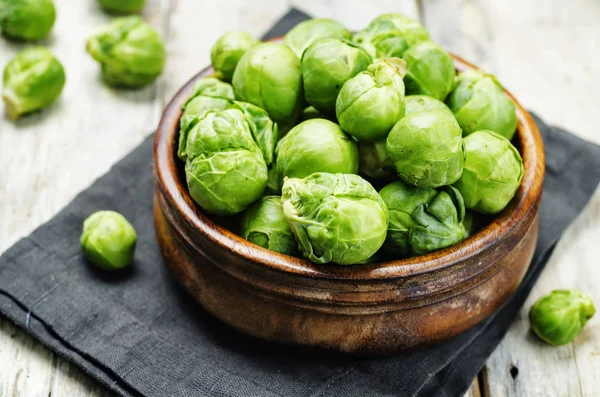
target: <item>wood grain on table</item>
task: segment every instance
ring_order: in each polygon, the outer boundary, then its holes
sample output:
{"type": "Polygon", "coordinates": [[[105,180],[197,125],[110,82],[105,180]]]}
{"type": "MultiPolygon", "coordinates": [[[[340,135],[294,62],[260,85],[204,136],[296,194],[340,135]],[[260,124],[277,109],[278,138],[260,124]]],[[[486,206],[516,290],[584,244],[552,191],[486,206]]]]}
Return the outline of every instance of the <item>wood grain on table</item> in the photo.
{"type": "MultiPolygon", "coordinates": [[[[99,25],[112,19],[99,10],[95,0],[55,0],[58,16],[51,38],[40,43],[49,47],[64,64],[68,82],[59,101],[48,109],[14,123],[0,117],[0,253],[50,218],[119,159],[132,149],[155,128],[165,104],[184,82],[209,63],[210,48],[219,35],[229,30],[244,30],[258,37],[292,6],[315,16],[336,18],[352,30],[363,28],[373,17],[385,12],[399,11],[423,21],[435,39],[447,49],[491,72],[526,106],[552,124],[559,125],[592,142],[600,143],[597,120],[600,87],[600,3],[596,0],[492,0],[270,0],[265,1],[223,0],[149,0],[143,15],[165,38],[169,58],[165,71],[156,84],[138,91],[111,90],[101,83],[97,64],[84,51],[84,39],[99,25]]],[[[600,396],[600,316],[594,317],[573,343],[557,348],[544,345],[529,334],[527,310],[538,297],[554,288],[580,288],[592,294],[595,302],[600,303],[600,268],[598,259],[600,238],[600,189],[581,215],[567,230],[521,312],[469,392],[468,396],[600,396]]],[[[103,387],[6,320],[0,318],[0,396],[110,396],[103,387]]],[[[25,45],[0,40],[0,69],[25,45]]]]}

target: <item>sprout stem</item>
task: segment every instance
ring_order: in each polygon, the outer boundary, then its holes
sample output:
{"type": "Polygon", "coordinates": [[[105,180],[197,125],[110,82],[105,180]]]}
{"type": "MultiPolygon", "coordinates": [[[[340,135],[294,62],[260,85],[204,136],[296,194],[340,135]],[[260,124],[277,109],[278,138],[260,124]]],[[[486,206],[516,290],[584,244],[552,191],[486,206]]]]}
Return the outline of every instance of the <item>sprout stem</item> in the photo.
{"type": "Polygon", "coordinates": [[[2,98],[5,104],[6,113],[9,119],[14,120],[18,119],[23,113],[19,108],[18,103],[18,99],[12,91],[5,89],[2,94],[2,98]]]}

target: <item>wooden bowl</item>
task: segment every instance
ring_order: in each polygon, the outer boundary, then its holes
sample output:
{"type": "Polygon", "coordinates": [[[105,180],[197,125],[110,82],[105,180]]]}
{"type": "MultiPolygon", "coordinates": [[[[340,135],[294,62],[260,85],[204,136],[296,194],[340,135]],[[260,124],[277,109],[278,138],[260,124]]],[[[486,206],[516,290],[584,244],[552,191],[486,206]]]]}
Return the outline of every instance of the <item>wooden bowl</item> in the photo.
{"type": "MultiPolygon", "coordinates": [[[[455,246],[423,256],[376,264],[351,266],[317,265],[305,260],[273,252],[250,243],[205,214],[188,194],[182,163],[176,156],[181,106],[191,93],[195,81],[212,73],[208,67],[192,79],[179,91],[165,109],[156,134],[154,147],[155,225],[162,253],[178,280],[198,303],[215,316],[242,332],[267,340],[365,355],[387,355],[407,349],[444,340],[471,328],[500,307],[520,283],[532,259],[538,235],[538,213],[545,167],[543,145],[538,130],[529,113],[507,92],[516,105],[518,118],[518,132],[514,140],[524,159],[524,177],[518,192],[507,208],[478,233],[455,246]]],[[[462,71],[476,67],[455,56],[456,70],[462,71]]]]}

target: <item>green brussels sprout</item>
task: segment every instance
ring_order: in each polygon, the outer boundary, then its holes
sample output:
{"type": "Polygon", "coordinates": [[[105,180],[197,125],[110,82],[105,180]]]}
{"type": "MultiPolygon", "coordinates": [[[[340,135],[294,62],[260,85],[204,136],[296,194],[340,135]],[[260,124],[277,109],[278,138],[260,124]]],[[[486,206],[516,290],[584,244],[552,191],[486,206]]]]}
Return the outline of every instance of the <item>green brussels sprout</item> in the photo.
{"type": "Polygon", "coordinates": [[[422,187],[437,187],[454,183],[459,179],[463,171],[465,156],[460,127],[450,112],[442,109],[429,109],[407,115],[394,126],[387,139],[387,154],[397,170],[400,179],[409,184],[422,187]]]}
{"type": "Polygon", "coordinates": [[[140,12],[143,8],[145,6],[146,0],[98,0],[98,2],[103,9],[108,12],[125,14],[136,13],[140,12]]]}
{"type": "Polygon", "coordinates": [[[448,107],[444,102],[438,100],[432,97],[424,95],[406,95],[405,98],[405,115],[413,113],[424,110],[435,109],[443,109],[447,111],[452,114],[451,110],[448,107]]]}
{"type": "Polygon", "coordinates": [[[337,120],[334,115],[326,113],[324,113],[311,106],[304,108],[300,121],[304,121],[317,118],[327,119],[328,120],[337,123],[337,120]]]}
{"type": "Polygon", "coordinates": [[[100,28],[97,33],[88,39],[86,45],[87,52],[100,63],[102,76],[106,84],[116,87],[137,88],[145,86],[153,82],[161,74],[165,64],[166,56],[164,44],[158,33],[139,16],[128,16],[114,19],[111,23],[100,28]]]}
{"type": "Polygon", "coordinates": [[[265,192],[266,195],[276,195],[280,194],[280,188],[279,179],[276,168],[273,162],[268,170],[268,177],[265,192]]]}
{"type": "Polygon", "coordinates": [[[207,77],[199,80],[195,83],[193,93],[183,105],[183,113],[180,120],[180,126],[178,156],[182,160],[186,161],[186,151],[187,135],[191,127],[195,120],[203,118],[208,112],[228,109],[233,103],[235,96],[232,86],[213,77],[207,77]]]}
{"type": "Polygon", "coordinates": [[[133,259],[137,238],[136,231],[123,215],[117,212],[111,211],[98,211],[89,216],[83,223],[83,230],[80,241],[84,255],[88,261],[100,268],[106,270],[118,270],[126,267],[130,265],[133,259]]]}
{"type": "Polygon", "coordinates": [[[486,214],[495,214],[503,210],[514,196],[521,183],[523,172],[523,162],[518,150],[504,137],[492,131],[478,131],[464,138],[466,158],[462,175],[454,185],[462,194],[467,208],[486,214]]]}
{"type": "Polygon", "coordinates": [[[398,254],[404,257],[409,256],[412,252],[409,239],[409,233],[412,227],[417,226],[417,223],[413,220],[412,216],[416,209],[431,202],[438,194],[436,190],[432,188],[424,188],[407,185],[401,181],[396,181],[387,185],[379,192],[389,211],[389,223],[387,236],[384,248],[386,251],[398,254]]]}
{"type": "Polygon", "coordinates": [[[346,39],[348,40],[352,38],[352,33],[341,24],[335,20],[323,18],[317,18],[301,22],[289,31],[284,37],[283,43],[293,51],[296,56],[300,59],[307,48],[319,39],[329,38],[346,39]]]}
{"type": "Polygon", "coordinates": [[[267,165],[270,165],[273,161],[275,147],[278,140],[278,126],[269,117],[266,111],[254,105],[243,102],[235,102],[233,107],[243,112],[248,122],[255,141],[263,153],[264,158],[267,165]]]}
{"type": "Polygon", "coordinates": [[[372,61],[371,57],[361,48],[348,41],[332,38],[318,40],[306,49],[301,60],[301,67],[306,101],[320,111],[331,113],[335,112],[336,99],[343,84],[360,72],[365,71],[372,61]]]}
{"type": "Polygon", "coordinates": [[[472,71],[460,73],[457,78],[453,90],[445,101],[454,113],[457,120],[462,129],[465,136],[479,130],[491,130],[511,140],[517,128],[517,118],[515,106],[511,99],[504,92],[502,86],[493,75],[472,71]]]}
{"type": "Polygon", "coordinates": [[[304,179],[286,178],[282,190],[282,204],[283,212],[298,242],[301,252],[311,261],[319,264],[331,262],[342,265],[350,265],[365,261],[377,252],[384,242],[387,233],[388,217],[387,207],[375,189],[366,181],[357,175],[345,174],[314,173],[304,179]]]}
{"type": "Polygon", "coordinates": [[[388,251],[405,257],[412,254],[420,255],[454,245],[468,236],[464,226],[465,209],[462,197],[458,191],[451,187],[446,187],[439,192],[432,188],[425,188],[407,185],[399,180],[384,187],[379,193],[389,210],[389,223],[387,239],[384,248],[388,251]]]}
{"type": "Polygon", "coordinates": [[[374,141],[385,139],[392,128],[404,115],[405,111],[404,98],[404,84],[402,79],[405,65],[400,58],[391,58],[371,64],[365,71],[358,74],[344,83],[336,100],[336,115],[342,129],[359,140],[374,141]]]}
{"type": "Polygon", "coordinates": [[[336,123],[323,119],[312,119],[303,122],[294,127],[286,136],[281,139],[276,148],[276,167],[280,187],[285,177],[303,178],[315,172],[322,172],[356,174],[358,170],[358,150],[355,143],[336,123]]]}
{"type": "Polygon", "coordinates": [[[42,47],[33,47],[24,50],[17,54],[7,65],[3,74],[3,87],[2,96],[8,117],[15,120],[28,113],[47,107],[57,99],[63,89],[66,79],[64,70],[60,62],[54,57],[50,51],[42,47]]]}
{"type": "Polygon", "coordinates": [[[480,228],[482,224],[482,220],[480,215],[473,211],[469,210],[465,210],[465,217],[463,223],[466,233],[466,237],[469,237],[475,234],[480,228]]]}
{"type": "Polygon", "coordinates": [[[369,178],[376,180],[383,180],[391,178],[396,175],[393,164],[389,159],[387,155],[386,140],[373,142],[361,141],[358,143],[359,155],[359,172],[369,178]]]}
{"type": "Polygon", "coordinates": [[[281,126],[293,125],[300,115],[304,106],[303,100],[302,81],[300,61],[289,48],[283,45],[274,43],[262,43],[252,48],[242,56],[235,70],[232,81],[233,86],[237,99],[246,102],[253,104],[266,110],[272,120],[276,122],[281,126]]]}
{"type": "Polygon", "coordinates": [[[443,101],[453,88],[454,80],[456,74],[453,61],[450,55],[440,46],[432,42],[422,42],[412,47],[403,54],[407,65],[405,80],[407,94],[421,94],[430,96],[443,101]]]}
{"type": "Polygon", "coordinates": [[[241,223],[241,236],[247,240],[264,248],[277,252],[293,256],[297,254],[298,247],[294,236],[284,216],[281,206],[281,198],[278,196],[264,196],[244,212],[241,223]]]}
{"type": "Polygon", "coordinates": [[[529,312],[529,318],[532,329],[538,337],[549,344],[554,346],[563,345],[569,343],[579,334],[586,324],[593,316],[596,310],[593,302],[590,296],[579,290],[555,290],[537,300],[531,308],[529,312]]]}
{"type": "Polygon", "coordinates": [[[370,22],[367,27],[354,35],[353,40],[364,48],[373,58],[380,59],[390,57],[402,57],[407,49],[411,46],[423,41],[429,41],[430,37],[425,28],[417,21],[398,13],[382,14],[370,22]]]}
{"type": "Polygon", "coordinates": [[[231,215],[241,212],[263,195],[267,181],[267,167],[261,150],[255,142],[248,122],[243,112],[238,109],[228,109],[223,111],[211,112],[197,122],[190,130],[187,136],[185,173],[190,195],[203,209],[212,214],[231,215]]]}
{"type": "Polygon", "coordinates": [[[245,32],[229,32],[220,37],[211,49],[211,62],[215,71],[220,73],[226,81],[231,81],[234,72],[240,59],[246,52],[261,42],[245,32]]]}
{"type": "Polygon", "coordinates": [[[6,37],[12,39],[30,41],[38,40],[47,36],[51,30],[54,24],[56,16],[56,11],[52,0],[0,0],[0,31],[6,37]]]}

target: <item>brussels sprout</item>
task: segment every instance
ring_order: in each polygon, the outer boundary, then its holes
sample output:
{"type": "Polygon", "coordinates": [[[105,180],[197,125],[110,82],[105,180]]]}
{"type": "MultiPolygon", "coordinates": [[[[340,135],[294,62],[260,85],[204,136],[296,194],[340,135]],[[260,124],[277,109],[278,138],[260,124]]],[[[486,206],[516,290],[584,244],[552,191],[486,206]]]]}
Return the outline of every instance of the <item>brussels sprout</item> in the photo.
{"type": "Polygon", "coordinates": [[[48,35],[54,25],[56,14],[54,4],[52,0],[0,0],[0,31],[6,37],[12,39],[30,41],[42,39],[48,35]]]}
{"type": "Polygon", "coordinates": [[[455,72],[453,61],[449,54],[442,48],[438,45],[432,42],[423,42],[412,47],[404,53],[404,59],[407,65],[406,75],[404,79],[407,94],[421,94],[430,96],[443,101],[451,91],[453,87],[455,72]]]}
{"type": "Polygon", "coordinates": [[[336,99],[343,84],[360,72],[365,71],[372,61],[371,57],[361,48],[345,40],[329,38],[319,40],[306,49],[301,60],[301,66],[305,97],[308,103],[321,111],[331,113],[335,112],[336,99]]]}
{"type": "Polygon", "coordinates": [[[251,104],[243,102],[235,102],[233,107],[242,111],[244,114],[248,122],[255,141],[263,153],[264,158],[267,165],[271,164],[273,160],[275,147],[278,140],[278,126],[269,117],[265,110],[251,104]]]}
{"type": "Polygon", "coordinates": [[[310,106],[304,109],[300,120],[303,121],[318,118],[326,119],[333,122],[337,123],[337,121],[335,117],[335,115],[324,113],[318,110],[312,106],[310,106]]]}
{"type": "Polygon", "coordinates": [[[369,183],[357,175],[344,174],[315,173],[303,179],[286,178],[282,190],[282,206],[284,215],[297,239],[301,252],[312,262],[321,264],[331,262],[343,265],[356,264],[366,260],[376,253],[385,240],[388,222],[386,205],[377,192],[369,183]]]}
{"type": "Polygon", "coordinates": [[[261,42],[245,32],[229,32],[219,38],[213,46],[211,50],[211,62],[214,69],[221,74],[226,81],[231,81],[234,71],[241,57],[249,50],[261,42]]]}
{"type": "Polygon", "coordinates": [[[338,125],[325,119],[312,119],[301,123],[294,127],[286,136],[281,139],[276,148],[276,167],[280,185],[285,177],[303,178],[315,172],[323,172],[353,174],[358,172],[358,150],[354,141],[342,131],[338,125]]]}
{"type": "Polygon", "coordinates": [[[595,313],[595,306],[590,296],[579,290],[555,290],[537,300],[530,310],[529,315],[532,330],[536,333],[538,337],[549,344],[556,346],[566,344],[573,340],[581,331],[588,321],[595,313]]]}
{"type": "Polygon", "coordinates": [[[180,121],[180,125],[178,157],[185,161],[186,159],[186,152],[185,148],[187,141],[187,135],[191,126],[194,122],[194,120],[203,118],[208,112],[228,109],[233,103],[235,97],[232,86],[213,77],[199,79],[195,84],[193,93],[183,105],[183,113],[180,121]]]}
{"type": "Polygon", "coordinates": [[[445,101],[453,112],[465,136],[479,130],[491,130],[511,140],[517,128],[517,119],[515,105],[504,92],[500,83],[491,75],[473,71],[469,71],[460,74],[457,78],[453,90],[445,101]]]}
{"type": "Polygon", "coordinates": [[[116,270],[124,268],[130,265],[133,259],[137,238],[136,231],[123,215],[113,211],[98,211],[89,216],[83,223],[83,230],[80,241],[84,255],[88,261],[100,268],[106,270],[116,270]]]}
{"type": "Polygon", "coordinates": [[[350,79],[343,85],[336,102],[336,115],[343,130],[359,140],[374,141],[385,139],[395,123],[403,117],[405,112],[404,101],[404,84],[402,79],[404,72],[404,61],[398,58],[391,58],[371,64],[367,70],[350,79]]]}
{"type": "Polygon", "coordinates": [[[146,0],[97,0],[103,9],[109,12],[126,14],[131,13],[137,13],[141,11],[145,5],[146,0]]]}
{"type": "Polygon", "coordinates": [[[387,139],[387,155],[393,162],[400,178],[405,182],[412,185],[424,187],[437,187],[454,183],[459,179],[462,173],[465,156],[460,128],[452,114],[442,109],[429,109],[407,115],[394,126],[387,139]]]}
{"type": "Polygon", "coordinates": [[[101,66],[102,77],[108,86],[132,88],[138,88],[152,83],[162,72],[165,62],[166,56],[164,44],[158,33],[139,16],[115,18],[111,23],[103,27],[94,35],[87,40],[86,47],[88,52],[101,66]]]}
{"type": "Polygon", "coordinates": [[[359,172],[369,178],[376,180],[384,180],[395,176],[395,172],[393,164],[389,159],[387,155],[386,144],[386,140],[380,140],[382,141],[371,142],[361,141],[358,143],[359,155],[359,172]]]}
{"type": "Polygon", "coordinates": [[[191,197],[206,211],[213,214],[232,215],[242,211],[263,195],[267,181],[267,167],[261,150],[255,142],[248,122],[243,112],[237,109],[228,109],[217,112],[211,112],[197,122],[188,133],[186,149],[187,157],[185,168],[186,178],[191,197]]]}
{"type": "Polygon", "coordinates": [[[412,251],[409,239],[409,232],[411,228],[417,226],[417,223],[413,220],[412,216],[416,209],[431,202],[438,193],[434,188],[424,188],[407,185],[401,181],[395,181],[385,186],[380,192],[382,199],[388,208],[389,214],[389,223],[386,241],[384,247],[386,251],[399,254],[404,257],[408,256],[412,251]]]}
{"type": "Polygon", "coordinates": [[[452,113],[448,106],[442,102],[432,97],[424,95],[407,95],[405,98],[405,115],[413,113],[424,110],[435,109],[443,109],[451,113],[452,113]]]}
{"type": "Polygon", "coordinates": [[[268,195],[276,195],[280,194],[280,188],[279,179],[276,168],[273,162],[268,170],[268,177],[266,186],[264,194],[268,195]]]}
{"type": "Polygon", "coordinates": [[[241,224],[241,236],[249,241],[262,247],[270,250],[289,255],[296,255],[298,247],[294,236],[284,216],[281,206],[281,198],[278,196],[264,196],[244,212],[241,224]]]}
{"type": "Polygon", "coordinates": [[[32,47],[24,50],[17,54],[7,65],[3,74],[3,85],[2,97],[4,101],[7,114],[10,119],[17,119],[23,115],[46,107],[53,103],[59,96],[65,84],[65,72],[60,62],[54,57],[50,51],[42,47],[32,47]]]}
{"type": "Polygon", "coordinates": [[[302,57],[304,51],[313,43],[320,39],[326,38],[351,39],[353,34],[341,24],[335,20],[323,18],[317,18],[304,21],[298,24],[287,33],[284,38],[284,44],[292,50],[299,59],[302,57]]]}
{"type": "Polygon", "coordinates": [[[465,217],[463,223],[466,233],[466,237],[474,235],[480,228],[482,224],[482,220],[480,215],[473,211],[469,210],[465,210],[465,217]]]}
{"type": "Polygon", "coordinates": [[[465,213],[464,203],[458,190],[451,187],[445,187],[439,192],[432,188],[424,188],[407,185],[400,181],[396,181],[383,188],[380,193],[389,210],[389,225],[386,243],[384,247],[387,251],[405,256],[412,254],[420,255],[454,245],[468,236],[464,225],[465,213]]]}
{"type": "Polygon", "coordinates": [[[353,41],[364,47],[373,58],[402,57],[408,48],[420,42],[430,40],[429,34],[423,26],[417,21],[398,13],[382,14],[370,22],[366,28],[354,35],[353,41]]]}
{"type": "Polygon", "coordinates": [[[462,177],[453,185],[462,193],[467,208],[486,214],[495,214],[503,210],[514,196],[521,182],[523,174],[523,162],[518,150],[504,137],[492,131],[478,131],[464,138],[466,157],[462,177]]]}
{"type": "Polygon", "coordinates": [[[304,105],[303,101],[302,80],[299,60],[290,49],[283,45],[274,43],[263,43],[254,47],[242,56],[234,73],[232,83],[237,99],[246,102],[253,104],[266,110],[273,121],[277,122],[281,126],[293,125],[300,115],[304,105]]]}

